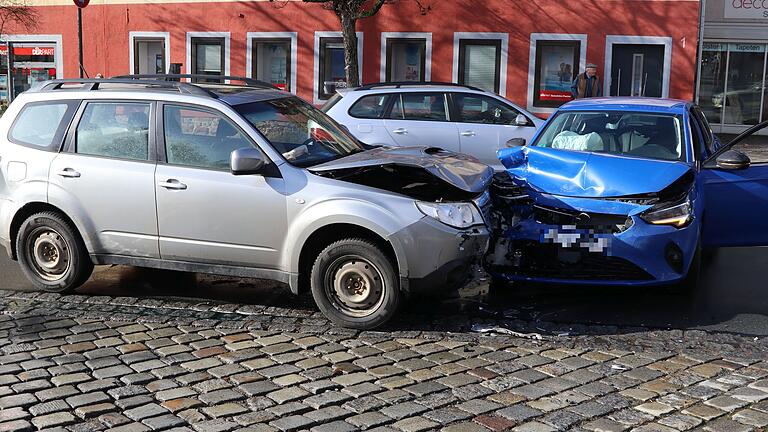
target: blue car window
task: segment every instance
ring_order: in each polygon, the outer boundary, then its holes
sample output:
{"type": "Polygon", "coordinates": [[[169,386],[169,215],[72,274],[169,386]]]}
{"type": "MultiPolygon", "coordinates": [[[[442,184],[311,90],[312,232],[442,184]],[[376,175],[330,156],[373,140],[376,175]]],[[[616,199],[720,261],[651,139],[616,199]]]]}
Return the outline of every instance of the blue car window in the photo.
{"type": "Polygon", "coordinates": [[[531,145],[573,151],[594,152],[661,160],[683,160],[685,155],[681,116],[664,114],[629,112],[609,112],[565,111],[557,114],[536,141],[531,145]]]}

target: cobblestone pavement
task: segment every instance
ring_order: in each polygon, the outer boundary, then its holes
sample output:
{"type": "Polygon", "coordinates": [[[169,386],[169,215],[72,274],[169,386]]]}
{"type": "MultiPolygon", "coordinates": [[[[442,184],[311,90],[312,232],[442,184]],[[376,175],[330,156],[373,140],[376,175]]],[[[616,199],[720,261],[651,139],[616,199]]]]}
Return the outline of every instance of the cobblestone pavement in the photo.
{"type": "Polygon", "coordinates": [[[529,431],[574,430],[633,430],[647,431],[700,430],[721,431],[764,430],[768,424],[768,347],[764,339],[691,331],[568,325],[518,319],[510,320],[480,310],[450,315],[406,311],[393,326],[379,332],[356,332],[333,327],[312,307],[283,308],[271,306],[146,298],[44,294],[0,291],[0,431],[45,430],[175,430],[179,431],[284,430],[342,431],[367,429],[405,431],[442,429],[454,431],[516,430],[529,431]],[[539,332],[527,337],[471,332],[479,324],[524,333],[539,332]]]}

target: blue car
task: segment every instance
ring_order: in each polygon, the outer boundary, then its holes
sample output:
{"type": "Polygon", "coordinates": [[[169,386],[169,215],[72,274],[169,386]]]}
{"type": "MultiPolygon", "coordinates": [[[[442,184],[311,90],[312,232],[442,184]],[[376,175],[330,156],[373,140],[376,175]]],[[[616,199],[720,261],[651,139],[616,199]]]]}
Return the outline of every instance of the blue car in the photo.
{"type": "Polygon", "coordinates": [[[552,115],[530,143],[512,140],[497,154],[506,170],[494,184],[492,191],[496,210],[493,225],[496,239],[485,261],[488,269],[496,279],[571,284],[652,285],[682,283],[694,287],[700,271],[703,253],[715,247],[768,245],[768,164],[752,164],[745,152],[755,150],[753,145],[743,145],[745,139],[768,126],[768,122],[756,125],[727,144],[722,143],[712,132],[701,110],[692,103],[678,100],[639,98],[604,98],[579,100],[565,104],[552,115]]]}

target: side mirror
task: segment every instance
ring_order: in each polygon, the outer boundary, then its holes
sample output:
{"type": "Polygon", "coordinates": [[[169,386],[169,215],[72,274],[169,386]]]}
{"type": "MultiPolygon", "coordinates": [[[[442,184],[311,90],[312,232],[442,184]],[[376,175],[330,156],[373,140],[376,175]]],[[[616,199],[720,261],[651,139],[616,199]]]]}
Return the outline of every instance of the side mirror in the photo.
{"type": "Polygon", "coordinates": [[[726,151],[716,158],[717,168],[729,170],[736,170],[745,169],[749,167],[751,163],[750,157],[739,151],[730,149],[726,151]]]}
{"type": "Polygon", "coordinates": [[[519,138],[513,138],[507,141],[506,143],[506,147],[522,147],[526,145],[526,140],[527,139],[518,137],[519,138]]]}
{"type": "Polygon", "coordinates": [[[515,125],[518,126],[528,126],[529,124],[529,120],[522,114],[518,114],[515,119],[515,125]]]}
{"type": "Polygon", "coordinates": [[[266,163],[260,150],[253,148],[243,148],[232,151],[230,158],[231,173],[236,176],[243,175],[260,174],[266,165],[266,163]]]}

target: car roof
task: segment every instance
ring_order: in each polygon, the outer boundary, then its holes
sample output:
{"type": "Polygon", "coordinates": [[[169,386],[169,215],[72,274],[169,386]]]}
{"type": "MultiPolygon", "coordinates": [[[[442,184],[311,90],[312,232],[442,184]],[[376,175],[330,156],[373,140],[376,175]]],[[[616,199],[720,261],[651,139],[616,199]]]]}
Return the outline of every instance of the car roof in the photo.
{"type": "Polygon", "coordinates": [[[338,93],[345,97],[353,94],[390,93],[394,90],[398,92],[418,92],[429,91],[452,92],[459,91],[466,92],[491,94],[491,92],[472,86],[453,83],[431,82],[409,82],[405,83],[395,82],[390,83],[384,82],[343,89],[337,89],[338,93]]]}
{"type": "Polygon", "coordinates": [[[692,103],[688,101],[664,98],[628,97],[604,97],[602,98],[589,98],[579,99],[566,103],[557,110],[562,111],[582,110],[614,111],[637,111],[676,114],[682,114],[692,103]]]}

